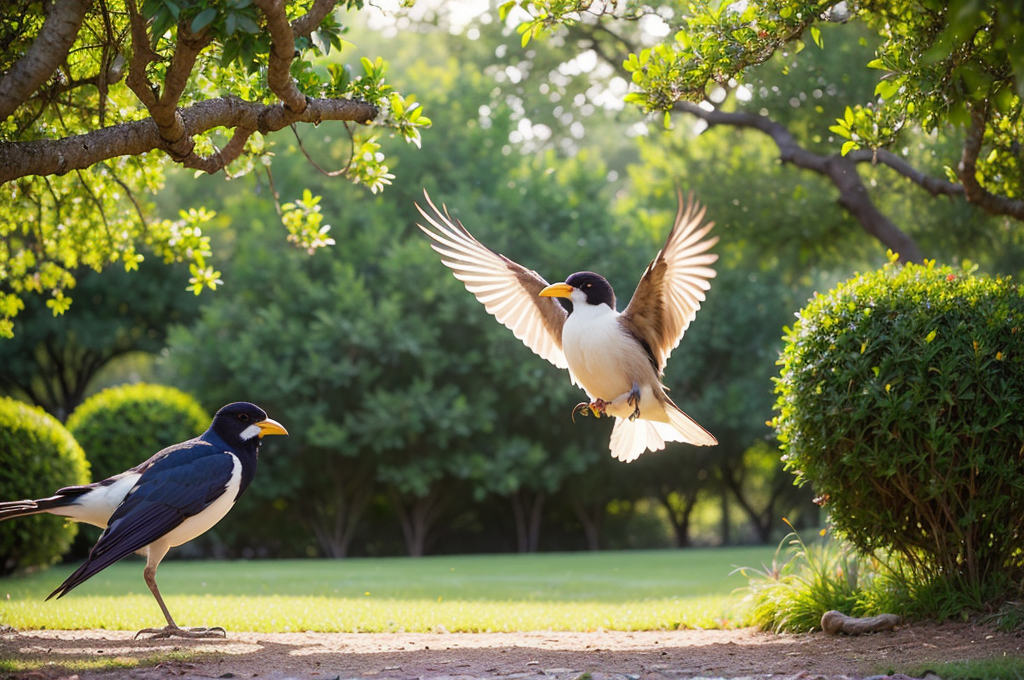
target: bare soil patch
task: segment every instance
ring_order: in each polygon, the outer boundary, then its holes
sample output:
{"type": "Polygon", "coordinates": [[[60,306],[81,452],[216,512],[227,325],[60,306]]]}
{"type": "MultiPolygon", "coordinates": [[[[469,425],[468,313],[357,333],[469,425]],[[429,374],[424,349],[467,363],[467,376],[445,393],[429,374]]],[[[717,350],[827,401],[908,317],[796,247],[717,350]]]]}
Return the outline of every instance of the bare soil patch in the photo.
{"type": "Polygon", "coordinates": [[[458,680],[530,677],[576,680],[588,673],[595,680],[682,680],[692,678],[860,678],[916,668],[919,677],[931,663],[1024,654],[1024,636],[974,624],[904,625],[893,631],[853,637],[823,634],[777,635],[747,629],[577,633],[549,632],[462,634],[389,634],[261,633],[229,632],[226,640],[132,640],[132,633],[120,631],[28,631],[0,635],[0,660],[45,660],[42,668],[24,673],[0,673],[0,678],[56,679],[73,676],[106,680],[179,678],[306,679],[360,678],[386,680],[458,680]],[[132,663],[158,656],[158,664],[92,671],[97,660],[115,658],[132,663]]]}

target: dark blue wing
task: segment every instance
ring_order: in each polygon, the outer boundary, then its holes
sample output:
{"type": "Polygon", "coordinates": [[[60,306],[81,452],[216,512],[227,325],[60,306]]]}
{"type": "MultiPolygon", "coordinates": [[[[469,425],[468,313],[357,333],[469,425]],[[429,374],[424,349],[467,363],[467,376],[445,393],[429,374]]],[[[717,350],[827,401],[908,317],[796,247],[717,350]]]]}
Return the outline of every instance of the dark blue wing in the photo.
{"type": "Polygon", "coordinates": [[[71,575],[47,598],[60,597],[106,567],[160,538],[178,526],[186,519],[199,513],[225,492],[233,470],[234,458],[224,450],[202,439],[195,439],[164,450],[150,461],[137,483],[111,516],[108,526],[91,551],[88,560],[71,575]]]}

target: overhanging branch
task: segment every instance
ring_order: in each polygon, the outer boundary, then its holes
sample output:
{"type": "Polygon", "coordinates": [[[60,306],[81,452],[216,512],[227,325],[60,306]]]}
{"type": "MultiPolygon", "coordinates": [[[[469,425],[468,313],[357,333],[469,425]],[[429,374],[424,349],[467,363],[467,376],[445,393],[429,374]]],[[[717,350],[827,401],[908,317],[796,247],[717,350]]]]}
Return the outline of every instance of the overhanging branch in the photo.
{"type": "Polygon", "coordinates": [[[298,88],[288,71],[295,55],[295,43],[292,28],[288,21],[282,0],[256,0],[256,4],[267,18],[267,27],[272,39],[271,50],[268,59],[268,72],[267,79],[269,87],[288,109],[298,113],[306,108],[306,98],[298,88]]]}
{"type": "Polygon", "coordinates": [[[971,125],[968,130],[957,171],[958,176],[963,185],[967,199],[991,214],[1011,216],[1019,220],[1024,220],[1024,201],[1011,199],[991,193],[981,185],[977,178],[977,160],[981,151],[986,126],[988,122],[987,111],[976,109],[971,111],[971,125]]]}
{"type": "Polygon", "coordinates": [[[44,84],[62,62],[73,44],[92,0],[62,0],[48,3],[48,13],[40,32],[29,49],[0,80],[0,120],[6,120],[23,103],[44,84]]]}
{"type": "MultiPolygon", "coordinates": [[[[34,175],[60,175],[120,156],[137,155],[166,148],[159,129],[152,119],[130,122],[63,139],[0,143],[0,184],[22,177],[34,175]]],[[[290,111],[281,103],[269,105],[228,97],[200,102],[179,110],[185,133],[189,135],[202,134],[218,127],[239,128],[267,133],[278,131],[293,123],[318,123],[322,121],[350,121],[367,125],[378,113],[376,107],[366,102],[343,99],[310,99],[307,108],[299,114],[290,111]]]]}
{"type": "MultiPolygon", "coordinates": [[[[839,204],[858,220],[863,229],[880,241],[886,247],[899,254],[901,260],[919,262],[923,260],[923,255],[913,239],[899,228],[875,206],[857,169],[857,164],[871,159],[850,155],[845,157],[837,154],[827,156],[815,153],[801,146],[786,127],[767,116],[745,112],[730,112],[704,107],[685,101],[677,101],[672,109],[693,115],[705,121],[709,126],[726,125],[734,127],[755,129],[769,136],[778,147],[780,160],[825,176],[834,184],[840,193],[839,204]]],[[[899,160],[894,156],[886,160],[899,160]]]]}

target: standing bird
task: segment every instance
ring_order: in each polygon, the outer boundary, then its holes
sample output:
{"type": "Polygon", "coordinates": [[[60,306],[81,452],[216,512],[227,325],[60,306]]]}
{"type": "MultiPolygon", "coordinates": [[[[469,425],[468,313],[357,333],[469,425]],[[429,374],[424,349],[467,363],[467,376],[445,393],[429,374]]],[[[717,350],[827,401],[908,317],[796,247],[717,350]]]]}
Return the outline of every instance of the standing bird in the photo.
{"type": "Polygon", "coordinates": [[[660,380],[667,360],[696,314],[715,273],[709,266],[718,258],[708,251],[719,239],[704,238],[714,223],[702,224],[705,210],[692,200],[685,204],[680,192],[678,213],[665,245],[646,269],[628,306],[619,314],[614,293],[606,278],[588,271],[574,273],[563,282],[550,285],[540,275],[485,247],[458,221],[436,208],[424,191],[431,214],[416,206],[430,226],[418,225],[434,242],[431,247],[442,256],[442,260],[496,319],[507,327],[533,351],[559,368],[567,368],[574,383],[583,388],[591,399],[575,407],[584,414],[615,416],[616,420],[609,443],[612,456],[628,463],[647,450],[662,450],[666,441],[680,441],[702,446],[718,444],[715,438],[673,403],[660,380]],[[570,313],[555,298],[566,298],[572,302],[570,313]]]}
{"type": "Polygon", "coordinates": [[[163,449],[144,462],[122,473],[92,484],[62,488],[49,498],[0,503],[0,520],[40,513],[48,513],[95,525],[105,529],[84,563],[46,598],[61,597],[97,573],[133,552],[138,552],[148,558],[143,575],[168,624],[163,629],[141,629],[136,635],[153,634],[156,639],[174,636],[193,638],[225,636],[224,628],[181,629],[176,625],[161,597],[155,578],[157,567],[170,548],[181,545],[201,535],[223,518],[252,481],[256,471],[258,453],[262,436],[270,434],[287,434],[286,429],[254,404],[237,401],[218,410],[208,430],[198,437],[163,449]]]}

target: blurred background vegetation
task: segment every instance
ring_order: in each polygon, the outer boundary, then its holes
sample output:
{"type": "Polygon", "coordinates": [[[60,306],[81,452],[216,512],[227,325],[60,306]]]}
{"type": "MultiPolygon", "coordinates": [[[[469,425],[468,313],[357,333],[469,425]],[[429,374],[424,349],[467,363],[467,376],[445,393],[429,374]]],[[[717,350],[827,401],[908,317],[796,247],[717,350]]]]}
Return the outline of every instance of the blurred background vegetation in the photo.
{"type": "MultiPolygon", "coordinates": [[[[782,332],[812,293],[886,261],[885,249],[839,207],[836,189],[823,178],[783,164],[771,139],[678,116],[671,130],[621,102],[628,84],[596,53],[568,35],[521,46],[520,36],[496,12],[433,12],[428,5],[414,13],[365,11],[353,16],[341,62],[388,53],[394,87],[414,90],[433,123],[419,148],[381,137],[395,184],[376,194],[320,172],[344,165],[352,143],[341,122],[276,134],[274,165],[237,177],[169,170],[167,185],[154,199],[163,219],[198,204],[217,213],[206,224],[224,287],[196,298],[187,288],[187,273],[144,265],[127,280],[115,271],[82,274],[73,307],[57,320],[41,303],[22,312],[16,337],[0,343],[0,390],[66,419],[83,399],[105,387],[144,380],[184,389],[209,412],[232,400],[256,401],[292,433],[266,446],[256,482],[227,518],[176,556],[257,557],[345,556],[677,547],[776,542],[791,529],[817,527],[822,521],[808,488],[796,488],[782,466],[770,422],[782,332]],[[602,272],[625,301],[673,222],[676,186],[700,198],[720,237],[717,279],[665,375],[674,400],[720,440],[709,450],[677,444],[624,466],[607,455],[609,421],[571,421],[571,409],[584,395],[562,373],[534,355],[484,311],[439,262],[414,224],[424,188],[492,248],[556,281],[581,268],[602,272]],[[279,212],[289,202],[291,209],[320,214],[336,244],[310,255],[289,245],[279,212]]],[[[828,48],[776,55],[729,106],[772,116],[815,149],[834,144],[829,128],[851,99],[870,99],[879,75],[865,68],[873,36],[854,27],[821,27],[828,48]]],[[[936,198],[888,173],[861,168],[876,205],[913,239],[926,257],[958,265],[969,260],[986,272],[1017,275],[1024,264],[1020,225],[979,212],[961,199],[936,198]]],[[[955,140],[907,131],[902,138],[907,158],[936,176],[955,140]]]]}

